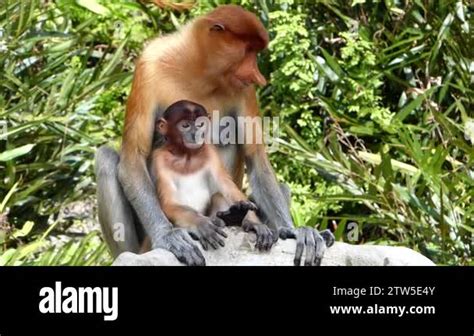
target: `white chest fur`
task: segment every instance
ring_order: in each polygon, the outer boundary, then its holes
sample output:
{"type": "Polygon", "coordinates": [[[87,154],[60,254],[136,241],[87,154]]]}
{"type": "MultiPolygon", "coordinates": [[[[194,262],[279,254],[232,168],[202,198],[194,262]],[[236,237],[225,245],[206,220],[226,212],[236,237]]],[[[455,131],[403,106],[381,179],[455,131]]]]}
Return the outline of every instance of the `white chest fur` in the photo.
{"type": "Polygon", "coordinates": [[[173,178],[173,187],[174,199],[178,204],[190,207],[203,214],[208,206],[213,193],[209,185],[207,178],[207,173],[204,169],[195,173],[187,175],[180,175],[176,174],[173,178]]]}

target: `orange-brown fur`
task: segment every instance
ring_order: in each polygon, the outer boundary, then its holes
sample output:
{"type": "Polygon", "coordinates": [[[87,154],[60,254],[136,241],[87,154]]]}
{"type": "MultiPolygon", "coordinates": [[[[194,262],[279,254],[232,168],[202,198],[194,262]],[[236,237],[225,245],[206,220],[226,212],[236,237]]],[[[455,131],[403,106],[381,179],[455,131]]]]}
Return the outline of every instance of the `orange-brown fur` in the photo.
{"type": "MultiPolygon", "coordinates": [[[[131,91],[127,104],[123,140],[121,161],[133,171],[146,169],[146,159],[150,156],[151,150],[156,105],[167,106],[176,101],[184,99],[197,102],[202,105],[210,112],[218,110],[222,113],[232,107],[239,107],[244,116],[259,116],[258,107],[254,86],[245,83],[253,82],[263,85],[265,80],[256,67],[256,53],[268,45],[268,35],[259,20],[252,14],[236,6],[222,6],[206,16],[196,19],[185,26],[179,31],[173,34],[160,37],[150,42],[137,62],[131,91]],[[209,33],[209,26],[212,22],[225,25],[226,31],[209,33]]],[[[262,144],[247,144],[238,155],[238,159],[232,171],[228,172],[236,185],[241,186],[244,169],[244,156],[255,155],[264,158],[266,154],[262,144]]],[[[160,190],[160,195],[167,192],[160,190]]]]}

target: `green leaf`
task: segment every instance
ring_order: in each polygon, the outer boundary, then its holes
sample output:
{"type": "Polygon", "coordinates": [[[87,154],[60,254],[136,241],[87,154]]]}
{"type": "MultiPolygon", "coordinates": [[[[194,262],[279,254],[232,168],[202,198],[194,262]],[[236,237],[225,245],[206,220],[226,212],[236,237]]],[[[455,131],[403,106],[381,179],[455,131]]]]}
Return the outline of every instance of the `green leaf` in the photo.
{"type": "Polygon", "coordinates": [[[100,78],[105,78],[105,77],[110,75],[116,67],[120,64],[121,58],[123,58],[123,51],[126,45],[129,41],[129,36],[127,35],[119,46],[115,52],[113,56],[107,64],[104,69],[101,73],[100,78]]]}
{"type": "Polygon", "coordinates": [[[365,4],[366,2],[366,0],[352,0],[352,2],[351,6],[353,7],[359,4],[365,4]]]}
{"type": "Polygon", "coordinates": [[[320,57],[321,56],[316,56],[315,60],[318,67],[332,82],[336,82],[340,79],[336,72],[335,72],[329,67],[324,58],[320,57]]]}
{"type": "MultiPolygon", "coordinates": [[[[390,162],[393,169],[412,175],[413,175],[419,172],[418,168],[400,161],[391,158],[390,162]]],[[[360,157],[362,159],[367,162],[371,163],[375,165],[379,165],[383,162],[382,161],[380,154],[375,154],[367,152],[362,151],[358,151],[357,153],[360,157]]]]}
{"type": "Polygon", "coordinates": [[[176,16],[171,12],[170,15],[171,21],[173,24],[173,25],[177,30],[181,28],[181,25],[178,20],[176,16]]]}
{"type": "Polygon", "coordinates": [[[342,241],[343,239],[343,235],[344,235],[347,222],[347,219],[342,219],[337,225],[336,231],[334,233],[335,239],[338,241],[342,241]]]}
{"type": "Polygon", "coordinates": [[[450,12],[445,18],[443,22],[437,37],[437,40],[435,44],[432,49],[430,60],[430,69],[433,69],[444,40],[446,39],[448,32],[449,34],[450,27],[454,19],[454,17],[450,12]]]}
{"type": "Polygon", "coordinates": [[[341,76],[343,72],[337,61],[323,48],[320,48],[321,51],[327,63],[335,73],[339,76],[341,76]]]}
{"type": "Polygon", "coordinates": [[[8,193],[4,197],[0,205],[0,213],[2,213],[5,209],[8,202],[12,195],[14,194],[18,187],[19,183],[18,180],[10,189],[8,193]]]}
{"type": "Polygon", "coordinates": [[[110,14],[110,10],[106,7],[100,4],[98,1],[94,0],[75,0],[78,5],[87,9],[90,11],[100,15],[106,16],[110,14]]]}
{"type": "Polygon", "coordinates": [[[35,145],[36,144],[27,144],[17,148],[5,151],[1,153],[0,154],[0,162],[4,162],[12,160],[16,158],[27,154],[32,150],[35,145]]]}
{"type": "Polygon", "coordinates": [[[422,94],[419,95],[412,101],[404,107],[396,114],[394,118],[399,121],[403,121],[408,115],[416,109],[420,107],[423,101],[429,96],[437,89],[439,88],[438,86],[434,86],[427,90],[422,94]]]}
{"type": "Polygon", "coordinates": [[[30,221],[27,221],[20,230],[15,230],[13,233],[13,237],[18,238],[27,236],[31,231],[34,225],[34,222],[30,221]]]}
{"type": "Polygon", "coordinates": [[[0,266],[4,266],[8,264],[9,262],[13,257],[16,253],[16,249],[11,248],[7,250],[2,254],[0,256],[0,266]]]}

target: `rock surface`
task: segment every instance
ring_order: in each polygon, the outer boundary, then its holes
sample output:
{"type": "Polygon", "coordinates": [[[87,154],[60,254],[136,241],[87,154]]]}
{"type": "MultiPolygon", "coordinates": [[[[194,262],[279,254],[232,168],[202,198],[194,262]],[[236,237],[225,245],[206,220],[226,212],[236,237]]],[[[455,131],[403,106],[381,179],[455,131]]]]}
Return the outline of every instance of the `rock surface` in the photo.
{"type": "MultiPolygon", "coordinates": [[[[294,239],[279,240],[269,252],[259,252],[254,249],[255,235],[250,233],[246,233],[236,228],[225,228],[229,236],[226,240],[226,246],[214,251],[203,251],[208,266],[292,266],[296,243],[294,239]]],[[[404,247],[398,247],[371,245],[354,245],[336,242],[332,247],[327,250],[322,261],[322,266],[434,266],[433,262],[419,253],[404,247]]],[[[128,252],[123,253],[117,257],[113,265],[118,266],[178,266],[182,265],[169,251],[158,249],[140,255],[128,252]]]]}

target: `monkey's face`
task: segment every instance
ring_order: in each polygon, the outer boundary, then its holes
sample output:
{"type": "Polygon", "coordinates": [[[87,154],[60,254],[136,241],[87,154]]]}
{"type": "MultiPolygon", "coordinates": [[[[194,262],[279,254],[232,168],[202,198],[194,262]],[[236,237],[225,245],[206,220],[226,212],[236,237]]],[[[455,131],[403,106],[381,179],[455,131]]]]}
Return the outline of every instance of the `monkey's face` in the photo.
{"type": "Polygon", "coordinates": [[[182,146],[188,149],[198,149],[202,147],[205,142],[208,130],[209,118],[204,116],[202,116],[193,120],[191,119],[183,119],[177,123],[174,132],[176,137],[180,137],[182,146]]]}
{"type": "Polygon", "coordinates": [[[210,125],[210,120],[204,107],[196,103],[184,100],[181,100],[171,105],[163,114],[163,118],[158,121],[158,132],[159,132],[166,137],[169,144],[180,150],[193,150],[201,148],[206,141],[210,125]]]}
{"type": "Polygon", "coordinates": [[[208,55],[208,70],[211,76],[214,76],[220,79],[224,85],[229,85],[234,88],[240,89],[252,84],[263,85],[267,84],[265,78],[258,69],[257,60],[257,54],[267,46],[268,42],[268,34],[262,24],[255,15],[237,6],[228,5],[230,6],[221,6],[216,9],[203,18],[199,25],[206,54],[208,55]]]}

